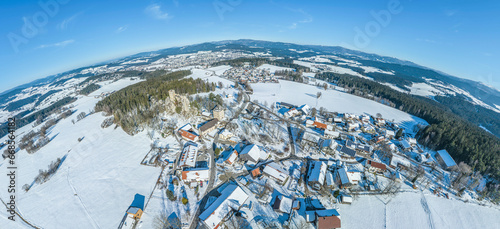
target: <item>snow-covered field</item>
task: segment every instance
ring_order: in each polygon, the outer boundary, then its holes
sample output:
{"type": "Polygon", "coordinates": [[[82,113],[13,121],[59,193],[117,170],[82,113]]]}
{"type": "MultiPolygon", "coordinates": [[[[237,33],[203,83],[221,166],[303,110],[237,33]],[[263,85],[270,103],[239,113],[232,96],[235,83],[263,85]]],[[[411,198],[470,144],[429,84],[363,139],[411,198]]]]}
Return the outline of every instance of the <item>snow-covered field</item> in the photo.
{"type": "Polygon", "coordinates": [[[232,67],[228,65],[222,65],[220,66],[208,68],[205,70],[212,71],[217,75],[221,75],[227,70],[231,69],[232,67]]]}
{"type": "Polygon", "coordinates": [[[268,64],[264,64],[256,68],[258,69],[262,69],[269,70],[269,72],[274,73],[276,72],[274,71],[281,71],[286,70],[290,71],[294,70],[292,68],[282,67],[277,66],[268,64]]]}
{"type": "Polygon", "coordinates": [[[428,97],[426,96],[432,96],[440,94],[443,94],[443,92],[430,85],[426,83],[413,83],[411,87],[409,87],[411,91],[410,93],[416,95],[428,97]]]}
{"type": "MultiPolygon", "coordinates": [[[[128,207],[132,203],[135,194],[148,196],[151,191],[160,172],[159,168],[144,166],[139,164],[150,148],[150,140],[144,132],[134,136],[127,135],[121,128],[114,129],[113,126],[103,129],[100,126],[105,117],[100,113],[93,114],[74,124],[70,121],[80,112],[89,112],[98,100],[92,96],[108,91],[116,90],[137,82],[123,79],[111,84],[103,83],[103,87],[88,96],[84,96],[74,103],[76,111],[72,116],[60,121],[48,134],[53,140],[34,154],[28,154],[24,149],[17,153],[16,163],[18,167],[17,174],[17,208],[24,218],[35,225],[44,228],[117,228],[128,207]],[[27,193],[20,189],[25,184],[32,184],[40,169],[46,170],[49,164],[59,158],[64,159],[58,170],[45,184],[34,184],[27,193]],[[83,141],[77,142],[79,137],[84,137],[83,141]]],[[[4,211],[0,211],[0,228],[27,228],[18,217],[15,223],[7,219],[8,214],[4,211]]],[[[29,124],[17,130],[17,134],[29,132],[33,127],[29,124]]],[[[7,165],[4,160],[0,166],[0,170],[3,175],[7,172],[7,165]]],[[[8,176],[0,176],[0,183],[4,184],[8,183],[8,176]]],[[[7,192],[1,191],[0,196],[4,201],[8,199],[7,192]]]]}
{"type": "Polygon", "coordinates": [[[400,193],[391,199],[384,196],[371,195],[361,196],[354,201],[351,205],[340,205],[340,211],[342,222],[342,228],[347,228],[351,229],[360,228],[400,228],[411,229],[436,228],[434,229],[445,228],[455,229],[466,228],[500,228],[500,210],[489,207],[486,207],[470,203],[465,203],[459,200],[447,199],[443,197],[437,197],[429,193],[423,194],[411,191],[400,193]]]}
{"type": "Polygon", "coordinates": [[[318,108],[323,107],[332,112],[351,113],[359,115],[364,114],[374,115],[378,113],[382,114],[383,118],[402,123],[426,123],[424,120],[401,111],[371,100],[366,99],[353,95],[334,90],[327,90],[311,85],[282,80],[275,84],[256,83],[252,85],[254,92],[251,96],[252,101],[256,99],[261,103],[266,101],[270,104],[277,102],[286,102],[298,106],[304,104],[318,108]],[[318,99],[316,99],[317,92],[321,92],[322,96],[318,99]]]}
{"type": "Polygon", "coordinates": [[[231,81],[217,76],[211,76],[212,71],[221,72],[218,70],[213,70],[211,71],[207,69],[208,70],[196,69],[191,69],[192,73],[189,77],[193,78],[194,79],[201,79],[209,81],[207,82],[215,83],[222,82],[224,86],[234,85],[234,82],[231,81]]]}

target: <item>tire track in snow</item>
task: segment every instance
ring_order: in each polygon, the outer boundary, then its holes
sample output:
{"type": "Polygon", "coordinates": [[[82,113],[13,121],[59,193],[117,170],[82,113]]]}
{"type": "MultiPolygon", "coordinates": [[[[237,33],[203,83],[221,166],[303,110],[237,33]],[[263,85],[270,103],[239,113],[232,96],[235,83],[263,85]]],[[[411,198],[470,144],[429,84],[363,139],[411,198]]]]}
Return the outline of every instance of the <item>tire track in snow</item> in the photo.
{"type": "Polygon", "coordinates": [[[93,227],[96,228],[101,228],[99,225],[92,217],[89,213],[89,212],[87,208],[80,197],[77,193],[76,190],[73,185],[70,179],[69,178],[69,168],[68,166],[67,176],[67,180],[69,185],[73,191],[74,195],[77,197],[85,212],[93,227]]]}
{"type": "Polygon", "coordinates": [[[434,229],[434,224],[431,212],[428,205],[427,201],[422,191],[421,196],[422,196],[421,200],[421,204],[425,213],[426,213],[428,218],[428,222],[429,228],[434,229]]]}

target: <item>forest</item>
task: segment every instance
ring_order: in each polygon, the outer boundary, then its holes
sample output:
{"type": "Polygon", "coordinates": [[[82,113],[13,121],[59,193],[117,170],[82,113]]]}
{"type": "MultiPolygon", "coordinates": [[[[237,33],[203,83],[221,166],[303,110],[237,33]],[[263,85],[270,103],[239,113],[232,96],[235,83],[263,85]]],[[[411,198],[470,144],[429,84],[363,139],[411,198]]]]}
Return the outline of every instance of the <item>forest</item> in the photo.
{"type": "MultiPolygon", "coordinates": [[[[22,117],[30,113],[32,111],[29,111],[23,112],[15,116],[16,122],[16,128],[19,128],[27,124],[37,120],[43,120],[45,119],[55,112],[61,109],[63,106],[73,102],[77,99],[73,97],[66,97],[54,103],[48,107],[40,110],[32,114],[25,117],[22,117]]],[[[7,123],[3,123],[0,127],[0,137],[1,137],[5,136],[8,132],[7,123]]]]}
{"type": "Polygon", "coordinates": [[[190,75],[191,71],[187,70],[174,72],[154,77],[148,77],[147,80],[131,85],[116,92],[105,98],[97,103],[95,109],[96,112],[102,111],[109,115],[114,115],[114,122],[120,125],[127,133],[134,134],[139,126],[152,120],[154,116],[161,112],[165,111],[165,106],[157,106],[156,101],[163,101],[169,97],[169,90],[173,89],[178,94],[193,94],[207,92],[215,90],[216,86],[214,83],[208,83],[200,79],[194,79],[190,78],[182,79],[186,76],[190,75]]]}
{"type": "Polygon", "coordinates": [[[327,73],[317,74],[316,77],[336,84],[341,87],[347,88],[349,92],[369,98],[372,96],[383,98],[390,101],[391,104],[398,109],[426,120],[430,125],[419,131],[417,135],[419,143],[434,150],[446,149],[457,161],[462,161],[470,165],[474,171],[478,171],[484,174],[489,174],[500,180],[500,139],[477,126],[456,114],[444,105],[430,99],[399,92],[389,87],[373,81],[345,74],[327,73]]]}
{"type": "Polygon", "coordinates": [[[310,68],[296,64],[294,64],[292,59],[288,58],[275,60],[271,60],[264,58],[238,58],[236,59],[221,61],[213,64],[213,66],[228,65],[235,67],[236,66],[243,66],[245,62],[246,62],[253,66],[257,67],[263,64],[268,64],[282,67],[286,67],[296,69],[297,72],[310,72],[310,68]]]}
{"type": "Polygon", "coordinates": [[[88,95],[94,91],[98,90],[101,86],[97,85],[99,84],[92,83],[85,87],[86,88],[81,89],[79,93],[84,95],[88,95]]]}

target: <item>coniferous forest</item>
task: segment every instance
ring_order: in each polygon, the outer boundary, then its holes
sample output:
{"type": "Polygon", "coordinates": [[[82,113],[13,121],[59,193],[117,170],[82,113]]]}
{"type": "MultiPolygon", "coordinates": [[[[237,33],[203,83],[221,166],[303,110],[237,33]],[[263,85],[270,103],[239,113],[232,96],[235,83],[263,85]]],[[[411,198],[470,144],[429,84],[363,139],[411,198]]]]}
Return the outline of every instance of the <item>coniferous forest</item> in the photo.
{"type": "Polygon", "coordinates": [[[154,118],[157,113],[165,111],[165,107],[158,106],[155,102],[167,99],[169,96],[169,90],[174,90],[178,94],[191,94],[207,92],[215,90],[216,86],[214,83],[208,83],[200,79],[182,78],[191,74],[190,70],[169,73],[154,77],[147,78],[145,81],[131,85],[114,93],[100,101],[96,104],[95,111],[102,111],[109,115],[113,115],[115,119],[114,122],[118,124],[128,133],[134,133],[141,124],[148,122],[154,118]]]}

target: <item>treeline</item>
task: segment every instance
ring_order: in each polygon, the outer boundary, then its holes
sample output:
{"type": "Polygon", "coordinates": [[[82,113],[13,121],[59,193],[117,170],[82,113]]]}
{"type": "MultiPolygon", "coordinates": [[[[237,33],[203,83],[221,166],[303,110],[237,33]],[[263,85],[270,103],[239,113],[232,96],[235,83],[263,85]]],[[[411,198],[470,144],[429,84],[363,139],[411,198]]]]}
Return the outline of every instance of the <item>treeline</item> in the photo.
{"type": "Polygon", "coordinates": [[[425,119],[430,125],[418,132],[417,136],[420,143],[430,148],[438,150],[445,149],[458,161],[463,161],[469,164],[474,171],[479,171],[483,174],[492,174],[496,179],[500,179],[500,146],[500,140],[493,135],[488,133],[479,127],[460,117],[443,105],[435,101],[422,97],[399,92],[389,87],[376,82],[358,77],[333,73],[323,73],[316,75],[317,78],[336,83],[339,87],[348,87],[350,93],[364,94],[383,98],[390,101],[395,107],[403,111],[421,118],[425,119]]]}
{"type": "Polygon", "coordinates": [[[37,102],[35,103],[35,107],[37,106],[47,98],[51,95],[61,91],[63,90],[59,89],[57,90],[51,90],[48,92],[39,97],[37,102]]]}
{"type": "Polygon", "coordinates": [[[79,93],[84,95],[88,95],[93,92],[99,89],[101,86],[97,84],[93,83],[85,87],[86,88],[81,89],[79,93]]]}
{"type": "Polygon", "coordinates": [[[140,77],[141,79],[145,79],[152,78],[164,75],[168,73],[168,71],[164,70],[158,70],[150,72],[133,70],[128,70],[130,71],[119,71],[112,73],[107,73],[91,76],[87,78],[78,85],[85,85],[85,84],[93,81],[98,82],[120,78],[133,77],[140,77]]]}
{"type": "Polygon", "coordinates": [[[6,105],[6,109],[11,112],[12,111],[14,111],[23,106],[27,104],[29,104],[34,102],[42,95],[40,94],[37,94],[33,95],[24,99],[21,99],[10,103],[6,105]]]}
{"type": "Polygon", "coordinates": [[[213,64],[213,66],[228,65],[235,67],[240,67],[247,63],[252,66],[258,67],[264,64],[268,64],[282,67],[286,67],[296,69],[297,72],[308,72],[311,70],[307,67],[296,64],[294,64],[292,59],[288,58],[275,60],[271,60],[264,58],[236,58],[238,59],[227,60],[218,62],[213,64]]]}
{"type": "Polygon", "coordinates": [[[275,76],[280,76],[286,80],[288,80],[298,82],[303,82],[303,80],[302,73],[294,71],[286,70],[279,70],[275,71],[275,76]]]}
{"type": "Polygon", "coordinates": [[[191,71],[177,71],[160,76],[149,78],[145,81],[129,86],[118,91],[105,98],[97,103],[95,109],[96,112],[102,111],[109,115],[113,114],[115,123],[119,124],[128,134],[133,134],[139,126],[150,121],[160,112],[165,111],[166,106],[160,106],[154,101],[163,101],[169,97],[168,91],[173,89],[177,94],[192,94],[213,91],[216,87],[215,83],[208,83],[200,79],[191,79],[193,78],[181,79],[191,74],[191,71]]]}
{"type": "Polygon", "coordinates": [[[469,102],[463,102],[468,100],[462,95],[457,95],[453,96],[449,95],[447,96],[435,96],[434,98],[440,103],[451,109],[451,111],[460,116],[477,125],[481,125],[498,137],[500,138],[500,115],[496,112],[478,105],[473,104],[469,102]]]}
{"type": "MultiPolygon", "coordinates": [[[[76,98],[70,97],[66,97],[56,102],[48,107],[38,111],[33,114],[30,115],[23,118],[23,116],[27,113],[25,112],[24,112],[15,116],[16,120],[16,128],[19,128],[25,125],[35,121],[38,120],[43,120],[55,112],[59,111],[62,106],[66,105],[75,101],[76,101],[76,98]]],[[[8,134],[8,129],[7,122],[6,122],[0,125],[0,137],[2,137],[8,134]]]]}

